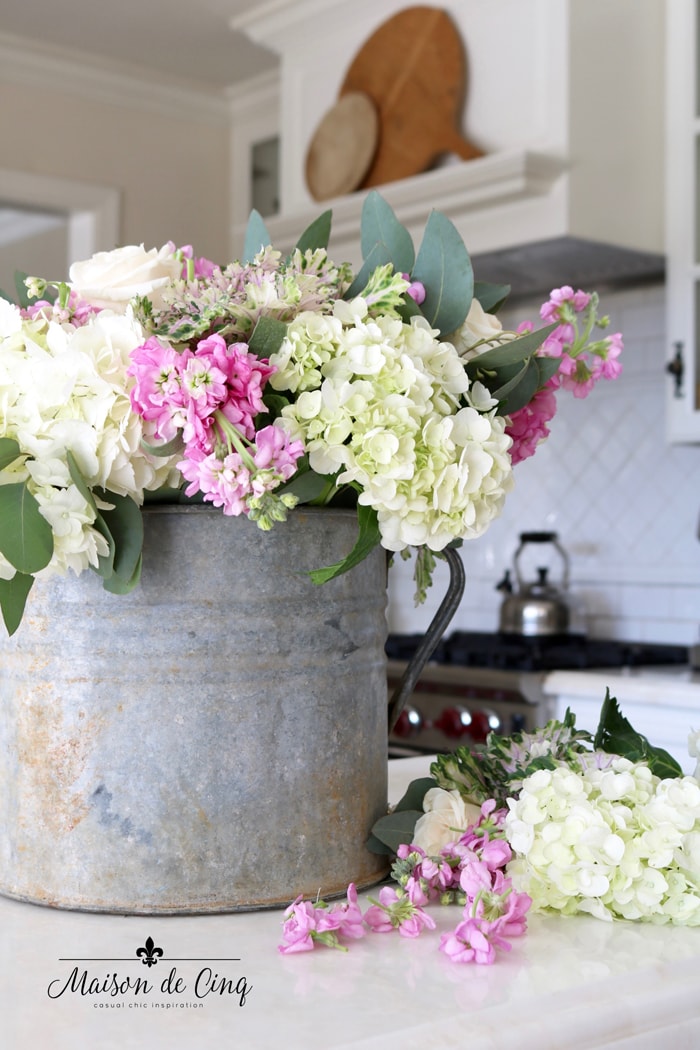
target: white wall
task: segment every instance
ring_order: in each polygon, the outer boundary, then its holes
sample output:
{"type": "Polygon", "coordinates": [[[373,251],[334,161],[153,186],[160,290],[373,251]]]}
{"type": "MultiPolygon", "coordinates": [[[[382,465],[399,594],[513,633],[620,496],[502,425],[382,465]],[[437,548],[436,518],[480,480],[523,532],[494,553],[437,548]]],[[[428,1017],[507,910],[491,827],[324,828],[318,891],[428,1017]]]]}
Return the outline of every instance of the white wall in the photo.
{"type": "Polygon", "coordinates": [[[120,243],[145,243],[146,247],[159,246],[171,239],[178,244],[193,243],[197,252],[222,262],[228,258],[229,148],[229,116],[224,99],[200,97],[157,82],[150,84],[89,67],[56,60],[49,62],[31,53],[13,55],[0,45],[0,166],[14,171],[73,180],[117,190],[120,196],[120,243]]]}
{"type": "MultiPolygon", "coordinates": [[[[656,286],[604,295],[600,306],[611,318],[611,331],[622,330],[625,342],[623,376],[612,382],[602,381],[587,400],[580,401],[561,393],[551,435],[532,458],[515,467],[516,485],[501,516],[484,536],[461,547],[467,578],[466,593],[450,629],[496,631],[501,596],[494,588],[513,558],[520,531],[537,530],[557,531],[572,560],[571,598],[585,614],[584,625],[592,636],[688,644],[700,641],[700,544],[697,534],[700,511],[700,446],[668,446],[664,434],[664,396],[666,347],[664,288],[656,286]]],[[[390,577],[389,628],[400,633],[424,630],[445,586],[435,585],[427,603],[416,611],[412,601],[412,563],[396,563],[390,577]]],[[[537,304],[517,310],[517,318],[537,320],[537,304]]],[[[447,579],[443,565],[438,576],[447,579]]]]}

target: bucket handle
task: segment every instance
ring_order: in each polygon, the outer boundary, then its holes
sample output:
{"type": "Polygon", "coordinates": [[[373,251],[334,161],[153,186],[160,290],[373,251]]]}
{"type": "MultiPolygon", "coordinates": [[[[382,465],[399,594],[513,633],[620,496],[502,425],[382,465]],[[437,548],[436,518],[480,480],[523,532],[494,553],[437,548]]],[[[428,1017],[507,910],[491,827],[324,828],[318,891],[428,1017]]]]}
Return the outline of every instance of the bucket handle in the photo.
{"type": "Polygon", "coordinates": [[[446,548],[442,553],[444,559],[449,564],[450,578],[445,596],[405,670],[389,701],[388,710],[388,725],[391,732],[414,689],[422,670],[432,655],[459,606],[464,592],[465,582],[464,566],[458,550],[454,548],[446,548]]]}

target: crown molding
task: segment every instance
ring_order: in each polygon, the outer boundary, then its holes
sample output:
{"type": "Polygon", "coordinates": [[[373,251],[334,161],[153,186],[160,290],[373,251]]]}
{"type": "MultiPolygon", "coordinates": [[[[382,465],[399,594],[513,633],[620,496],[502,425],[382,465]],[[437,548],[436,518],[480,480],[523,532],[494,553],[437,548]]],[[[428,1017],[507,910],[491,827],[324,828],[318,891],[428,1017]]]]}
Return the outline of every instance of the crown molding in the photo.
{"type": "Polygon", "coordinates": [[[229,104],[223,92],[203,89],[184,82],[159,77],[140,67],[130,67],[76,51],[39,44],[22,37],[0,32],[0,80],[52,92],[59,91],[100,102],[182,119],[191,119],[218,126],[229,122],[229,104]]]}

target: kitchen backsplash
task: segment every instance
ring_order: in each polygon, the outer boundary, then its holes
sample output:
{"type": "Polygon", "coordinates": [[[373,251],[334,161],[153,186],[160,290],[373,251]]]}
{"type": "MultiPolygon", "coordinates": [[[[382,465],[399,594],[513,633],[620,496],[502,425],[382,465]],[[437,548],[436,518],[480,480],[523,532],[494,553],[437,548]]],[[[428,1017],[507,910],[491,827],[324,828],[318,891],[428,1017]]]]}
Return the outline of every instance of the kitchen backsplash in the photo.
{"type": "MultiPolygon", "coordinates": [[[[601,382],[590,397],[582,401],[561,394],[550,439],[539,448],[535,457],[515,467],[516,484],[501,516],[482,538],[462,545],[467,580],[465,594],[450,629],[496,631],[502,594],[494,588],[512,563],[520,531],[554,530],[571,558],[570,596],[574,614],[573,625],[596,637],[689,644],[700,641],[700,446],[676,446],[666,443],[664,411],[665,361],[670,357],[665,336],[665,287],[657,285],[601,295],[601,311],[611,316],[611,331],[622,331],[625,343],[623,375],[613,382],[601,382]]],[[[388,615],[390,631],[411,633],[424,630],[440,600],[448,579],[445,566],[440,563],[428,601],[417,609],[413,603],[412,563],[397,558],[390,574],[388,615]]],[[[539,302],[518,308],[515,320],[538,319],[539,302]]]]}

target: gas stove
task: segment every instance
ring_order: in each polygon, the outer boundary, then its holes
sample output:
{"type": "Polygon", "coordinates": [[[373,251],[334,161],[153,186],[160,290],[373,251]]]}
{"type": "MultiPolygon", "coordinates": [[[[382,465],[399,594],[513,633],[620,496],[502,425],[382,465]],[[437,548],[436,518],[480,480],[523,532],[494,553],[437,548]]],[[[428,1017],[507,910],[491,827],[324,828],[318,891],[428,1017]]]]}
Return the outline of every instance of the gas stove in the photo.
{"type": "MultiPolygon", "coordinates": [[[[589,638],[583,635],[569,634],[531,638],[501,633],[457,631],[441,640],[420,678],[390,737],[390,756],[395,757],[450,751],[457,746],[482,743],[489,732],[508,734],[521,730],[532,731],[555,715],[543,687],[548,671],[560,670],[675,665],[688,664],[689,652],[686,646],[589,638]]],[[[390,693],[400,679],[407,664],[423,635],[390,635],[386,645],[390,693]]]]}

